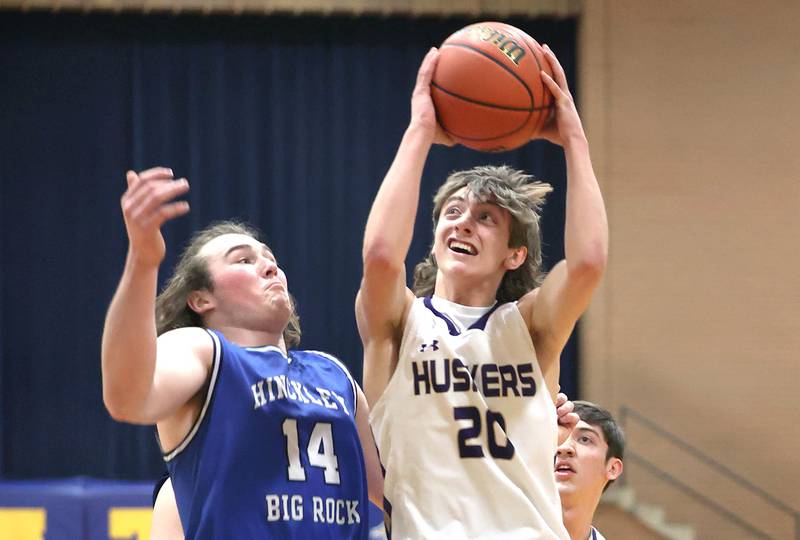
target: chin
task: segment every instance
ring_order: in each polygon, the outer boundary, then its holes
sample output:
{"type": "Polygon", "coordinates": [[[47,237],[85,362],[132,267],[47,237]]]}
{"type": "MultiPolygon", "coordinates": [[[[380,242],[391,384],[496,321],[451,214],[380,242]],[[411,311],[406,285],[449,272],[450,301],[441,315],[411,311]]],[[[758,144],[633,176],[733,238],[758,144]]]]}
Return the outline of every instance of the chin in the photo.
{"type": "Polygon", "coordinates": [[[557,479],[556,484],[558,492],[563,495],[568,495],[577,491],[576,487],[572,483],[568,481],[558,481],[557,479]]]}

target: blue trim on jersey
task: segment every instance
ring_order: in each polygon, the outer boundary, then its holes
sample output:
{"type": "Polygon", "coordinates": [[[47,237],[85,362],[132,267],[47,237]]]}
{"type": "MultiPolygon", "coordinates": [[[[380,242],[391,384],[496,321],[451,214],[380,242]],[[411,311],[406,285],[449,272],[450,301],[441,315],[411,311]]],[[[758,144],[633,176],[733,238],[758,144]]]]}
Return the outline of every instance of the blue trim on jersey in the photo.
{"type": "Polygon", "coordinates": [[[212,342],[212,363],[209,384],[204,403],[199,415],[195,422],[185,437],[176,447],[169,451],[162,451],[162,456],[166,463],[173,459],[189,445],[199,429],[212,400],[218,377],[221,363],[222,347],[219,341],[218,335],[207,328],[206,330],[212,342]]]}
{"type": "MultiPolygon", "coordinates": [[[[457,336],[461,334],[456,325],[447,315],[439,311],[433,306],[431,296],[423,297],[423,304],[436,316],[443,320],[447,325],[450,335],[457,336]]],[[[465,330],[470,330],[477,329],[483,331],[491,314],[499,308],[501,304],[496,302],[488,311],[469,327],[465,330]]]]}
{"type": "Polygon", "coordinates": [[[592,526],[592,531],[591,540],[597,540],[596,531],[597,530],[593,527],[592,526]]]}
{"type": "Polygon", "coordinates": [[[443,320],[446,324],[448,328],[450,335],[455,336],[461,335],[458,329],[452,320],[444,314],[439,311],[433,306],[432,301],[430,296],[426,296],[423,300],[424,305],[436,316],[443,320]]]}
{"type": "Polygon", "coordinates": [[[474,329],[485,330],[485,326],[487,323],[490,316],[502,305],[498,302],[496,302],[493,307],[478,320],[474,324],[469,327],[469,329],[474,329]]]}

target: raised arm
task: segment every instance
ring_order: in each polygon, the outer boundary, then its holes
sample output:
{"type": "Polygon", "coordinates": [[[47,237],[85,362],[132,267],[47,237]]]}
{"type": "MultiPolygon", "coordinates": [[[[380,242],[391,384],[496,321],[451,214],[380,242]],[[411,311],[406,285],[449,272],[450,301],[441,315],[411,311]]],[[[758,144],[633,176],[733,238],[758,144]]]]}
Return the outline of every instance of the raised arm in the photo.
{"type": "Polygon", "coordinates": [[[392,163],[380,187],[372,206],[365,230],[363,248],[363,276],[356,302],[356,312],[359,329],[365,349],[365,388],[370,403],[374,403],[374,386],[369,380],[374,372],[369,367],[376,362],[389,363],[393,355],[392,368],[397,354],[391,344],[399,341],[398,333],[407,307],[414,298],[406,286],[405,261],[411,243],[418,204],[422,172],[433,142],[450,143],[437,128],[435,112],[430,95],[430,83],[439,53],[434,47],[426,55],[420,67],[411,100],[411,119],[392,163]]]}
{"type": "Polygon", "coordinates": [[[164,168],[153,168],[138,174],[130,170],[127,174],[128,188],[121,201],[129,243],[129,248],[121,280],[107,312],[102,341],[102,373],[104,402],[110,414],[117,420],[135,423],[155,423],[166,414],[187,402],[202,386],[206,376],[199,359],[204,355],[202,341],[195,347],[180,348],[181,343],[192,344],[192,332],[178,332],[164,338],[164,347],[173,353],[180,350],[189,360],[185,362],[156,362],[159,354],[156,332],[155,308],[158,268],[165,255],[165,244],[159,228],[166,221],[187,213],[189,209],[187,202],[172,200],[189,190],[186,179],[173,180],[172,170],[164,168]],[[165,368],[157,371],[157,364],[165,368]]]}
{"type": "Polygon", "coordinates": [[[608,227],[605,209],[599,186],[592,167],[588,143],[561,65],[549,47],[545,45],[545,56],[551,65],[554,78],[542,72],[542,78],[554,96],[556,109],[554,119],[541,135],[564,148],[567,170],[567,196],[565,234],[565,258],[552,269],[539,289],[525,296],[520,302],[520,309],[527,318],[543,370],[557,373],[557,360],[577,320],[587,307],[605,269],[608,249],[608,227]]]}

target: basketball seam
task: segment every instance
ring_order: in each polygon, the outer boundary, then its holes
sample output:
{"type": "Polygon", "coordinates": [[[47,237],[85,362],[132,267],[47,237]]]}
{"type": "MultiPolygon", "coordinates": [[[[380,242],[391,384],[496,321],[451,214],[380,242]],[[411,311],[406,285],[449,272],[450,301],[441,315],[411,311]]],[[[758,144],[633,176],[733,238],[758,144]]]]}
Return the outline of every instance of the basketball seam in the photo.
{"type": "Polygon", "coordinates": [[[534,108],[522,107],[516,107],[501,105],[485,102],[467,97],[446,89],[433,81],[430,85],[445,93],[467,102],[483,106],[505,110],[525,112],[533,112],[549,108],[551,106],[532,107],[534,108]]]}
{"type": "MultiPolygon", "coordinates": [[[[463,136],[450,130],[440,121],[439,122],[446,131],[451,134],[462,140],[479,142],[484,141],[491,141],[504,138],[519,132],[524,128],[534,111],[528,107],[523,109],[515,109],[528,113],[527,117],[522,121],[518,127],[508,132],[496,135],[492,137],[484,137],[480,138],[463,136]]],[[[492,61],[508,73],[522,84],[529,96],[529,100],[531,104],[535,103],[532,93],[525,82],[514,72],[490,55],[470,45],[455,43],[443,43],[440,48],[451,47],[460,47],[475,52],[492,61]]],[[[516,110],[501,106],[478,102],[449,91],[441,87],[432,81],[431,84],[440,90],[453,96],[468,102],[472,102],[481,106],[489,106],[506,110],[516,110]]]]}
{"type": "MultiPolygon", "coordinates": [[[[453,43],[444,43],[441,48],[450,47],[459,47],[470,50],[479,54],[490,60],[506,71],[522,84],[523,87],[529,95],[529,100],[532,105],[535,105],[534,97],[526,82],[513,71],[492,56],[479,49],[467,44],[453,43]]],[[[530,108],[526,108],[523,110],[531,110],[530,108]]]]}
{"type": "MultiPolygon", "coordinates": [[[[531,45],[526,38],[528,36],[519,36],[525,45],[529,50],[539,70],[539,81],[542,88],[542,98],[543,102],[546,102],[546,94],[550,92],[541,76],[542,67],[536,54],[531,45]]],[[[540,132],[539,131],[546,121],[546,115],[540,115],[534,127],[531,131],[532,134],[540,132]]],[[[533,110],[551,109],[554,105],[554,101],[548,105],[543,105],[533,110]]]]}

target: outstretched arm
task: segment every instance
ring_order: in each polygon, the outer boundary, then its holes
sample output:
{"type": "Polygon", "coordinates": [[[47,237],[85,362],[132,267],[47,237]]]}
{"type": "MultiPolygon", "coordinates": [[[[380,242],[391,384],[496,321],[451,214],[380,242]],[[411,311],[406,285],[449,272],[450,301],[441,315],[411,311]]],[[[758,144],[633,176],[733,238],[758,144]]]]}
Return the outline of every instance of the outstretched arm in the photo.
{"type": "MultiPolygon", "coordinates": [[[[557,363],[558,358],[577,320],[587,307],[605,269],[608,249],[608,225],[602,196],[591,162],[588,143],[561,65],[549,47],[545,45],[545,56],[552,68],[553,78],[542,72],[541,77],[555,98],[555,111],[554,118],[540,136],[563,147],[567,166],[567,199],[565,233],[565,258],[552,269],[538,291],[527,294],[520,303],[520,308],[526,316],[538,352],[550,363],[557,363]]],[[[550,371],[554,365],[542,365],[544,372],[550,371]]]]}
{"type": "Polygon", "coordinates": [[[411,119],[392,163],[380,187],[372,206],[365,230],[363,248],[363,276],[356,302],[356,311],[359,329],[365,348],[365,387],[369,401],[374,403],[373,386],[369,381],[372,374],[369,367],[376,362],[388,363],[394,354],[391,344],[397,334],[407,307],[414,296],[406,287],[405,260],[411,243],[419,198],[420,185],[424,166],[433,142],[451,143],[437,127],[435,111],[430,95],[430,83],[438,58],[438,50],[432,48],[425,57],[419,70],[411,101],[411,119]]]}
{"type": "MultiPolygon", "coordinates": [[[[173,180],[172,170],[164,168],[153,168],[138,174],[132,171],[127,172],[128,189],[120,200],[129,241],[129,248],[121,280],[107,313],[102,340],[102,370],[104,403],[114,419],[135,423],[154,423],[165,414],[186,402],[203,384],[205,375],[199,363],[185,362],[188,378],[170,387],[171,392],[155,390],[165,385],[157,374],[157,346],[155,308],[158,268],[165,255],[165,244],[159,228],[166,221],[187,213],[189,209],[187,202],[172,200],[188,191],[188,184],[185,179],[173,180]]],[[[172,363],[167,378],[177,379],[174,367],[177,363],[172,363]]],[[[168,340],[174,350],[178,341],[176,336],[168,340]]],[[[195,351],[188,349],[183,354],[191,357],[195,351]]]]}

